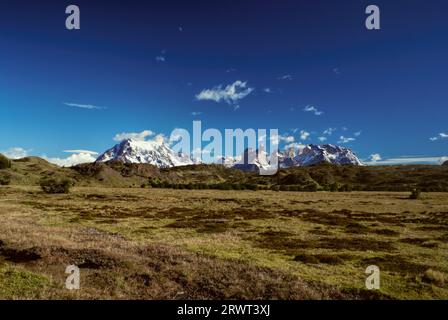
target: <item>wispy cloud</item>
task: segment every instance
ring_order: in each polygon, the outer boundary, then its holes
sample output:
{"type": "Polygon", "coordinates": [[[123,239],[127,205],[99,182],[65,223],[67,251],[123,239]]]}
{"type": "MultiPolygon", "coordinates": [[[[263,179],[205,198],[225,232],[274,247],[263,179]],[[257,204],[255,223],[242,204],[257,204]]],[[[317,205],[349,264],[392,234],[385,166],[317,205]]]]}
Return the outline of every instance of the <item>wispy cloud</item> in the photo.
{"type": "Polygon", "coordinates": [[[323,133],[325,135],[332,135],[334,131],[335,132],[337,129],[335,128],[330,128],[326,129],[323,133]]]}
{"type": "Polygon", "coordinates": [[[96,109],[97,110],[102,110],[107,108],[98,106],[95,105],[87,104],[69,103],[65,102],[64,105],[68,106],[73,107],[84,109],[92,110],[96,109]]]}
{"type": "Polygon", "coordinates": [[[303,140],[307,140],[309,138],[310,134],[310,133],[304,130],[301,130],[300,133],[300,139],[303,140]]]}
{"type": "Polygon", "coordinates": [[[62,152],[69,153],[83,153],[92,155],[96,155],[99,153],[94,151],[85,150],[79,149],[81,150],[76,149],[78,150],[65,150],[62,152]]]}
{"type": "Polygon", "coordinates": [[[350,137],[340,136],[338,143],[349,143],[354,141],[357,139],[350,137]]]}
{"type": "Polygon", "coordinates": [[[444,139],[447,139],[448,138],[448,134],[446,133],[439,133],[438,135],[430,138],[430,141],[436,141],[444,139]]]}
{"type": "Polygon", "coordinates": [[[285,75],[280,76],[276,79],[281,80],[293,80],[293,76],[289,74],[287,74],[285,75]]]}
{"type": "Polygon", "coordinates": [[[317,138],[319,139],[318,140],[322,142],[326,141],[327,139],[327,137],[322,136],[317,138]]]}
{"type": "Polygon", "coordinates": [[[8,148],[10,149],[0,151],[0,153],[11,159],[18,159],[22,158],[27,157],[30,150],[25,149],[21,147],[11,147],[13,148],[8,148]]]}
{"type": "Polygon", "coordinates": [[[279,140],[287,143],[291,143],[295,141],[295,140],[294,136],[286,134],[279,136],[279,140]]]}
{"type": "Polygon", "coordinates": [[[358,137],[362,134],[362,131],[357,131],[359,132],[355,132],[354,134],[357,138],[358,137]]]}
{"type": "Polygon", "coordinates": [[[202,112],[198,111],[195,111],[191,112],[191,115],[194,116],[198,116],[202,114],[202,112]]]}
{"type": "Polygon", "coordinates": [[[162,51],[161,49],[160,55],[156,56],[155,59],[158,62],[165,62],[166,60],[165,53],[166,55],[166,51],[164,48],[162,51]]]}
{"type": "Polygon", "coordinates": [[[319,116],[323,114],[325,112],[318,110],[315,106],[309,105],[308,105],[302,110],[306,112],[311,112],[315,114],[317,116],[319,116]]]}
{"type": "Polygon", "coordinates": [[[268,88],[265,88],[262,90],[266,93],[272,93],[273,92],[271,88],[267,87],[268,88]]]}
{"type": "Polygon", "coordinates": [[[340,74],[341,73],[339,68],[333,68],[333,72],[336,74],[340,74]]]}
{"type": "Polygon", "coordinates": [[[127,132],[120,133],[115,135],[113,139],[115,141],[120,142],[127,139],[130,139],[138,141],[144,141],[146,138],[154,135],[154,132],[150,130],[145,130],[139,133],[125,133],[127,132]]]}
{"type": "Polygon", "coordinates": [[[413,164],[433,164],[438,165],[442,163],[445,157],[426,157],[412,156],[392,158],[385,159],[381,159],[381,155],[378,160],[375,156],[380,156],[375,154],[370,156],[370,161],[366,162],[367,165],[390,165],[413,164]]]}
{"type": "Polygon", "coordinates": [[[238,80],[233,83],[223,88],[222,84],[211,89],[205,89],[195,96],[197,100],[206,100],[218,102],[224,102],[230,105],[233,105],[236,110],[239,106],[237,105],[238,101],[243,99],[253,92],[255,88],[248,87],[246,82],[238,80]]]}

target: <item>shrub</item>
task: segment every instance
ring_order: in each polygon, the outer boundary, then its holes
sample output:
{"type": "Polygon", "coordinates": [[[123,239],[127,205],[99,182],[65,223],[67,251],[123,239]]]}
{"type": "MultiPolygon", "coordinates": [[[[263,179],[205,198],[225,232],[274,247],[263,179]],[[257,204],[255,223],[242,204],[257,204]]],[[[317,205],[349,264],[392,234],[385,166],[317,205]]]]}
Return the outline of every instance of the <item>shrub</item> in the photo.
{"type": "Polygon", "coordinates": [[[304,191],[312,192],[316,192],[318,191],[320,186],[317,183],[313,181],[313,182],[308,185],[307,184],[304,188],[304,191]]]}
{"type": "Polygon", "coordinates": [[[11,168],[11,162],[7,157],[2,154],[0,154],[0,169],[6,169],[11,168]]]}
{"type": "Polygon", "coordinates": [[[338,183],[335,182],[331,184],[330,187],[330,191],[332,192],[336,192],[339,190],[339,186],[338,183]]]}
{"type": "Polygon", "coordinates": [[[0,185],[9,185],[11,181],[11,176],[10,174],[5,172],[6,173],[0,173],[0,185]]]}
{"type": "Polygon", "coordinates": [[[54,194],[69,193],[70,189],[74,184],[72,180],[67,178],[45,178],[40,181],[40,185],[42,189],[45,193],[52,194],[54,194]]]}
{"type": "Polygon", "coordinates": [[[421,193],[420,189],[416,188],[415,188],[411,190],[411,196],[410,194],[409,199],[413,199],[415,200],[420,198],[421,193]]]}
{"type": "Polygon", "coordinates": [[[342,185],[339,189],[340,192],[351,192],[352,190],[352,186],[349,184],[346,184],[342,185]]]}
{"type": "Polygon", "coordinates": [[[245,186],[245,190],[246,189],[254,191],[257,191],[259,189],[258,186],[259,185],[253,184],[246,184],[245,186]]]}
{"type": "Polygon", "coordinates": [[[447,280],[445,275],[442,273],[438,271],[430,269],[427,269],[422,278],[423,281],[428,283],[432,283],[437,285],[442,286],[446,283],[447,280]]]}

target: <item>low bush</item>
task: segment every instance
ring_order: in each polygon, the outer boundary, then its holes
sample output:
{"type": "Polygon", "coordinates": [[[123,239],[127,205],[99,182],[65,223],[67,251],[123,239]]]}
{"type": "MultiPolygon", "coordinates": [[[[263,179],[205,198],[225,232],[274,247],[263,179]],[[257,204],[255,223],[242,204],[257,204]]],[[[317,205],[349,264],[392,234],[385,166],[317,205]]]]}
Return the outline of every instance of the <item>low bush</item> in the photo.
{"type": "Polygon", "coordinates": [[[74,184],[72,180],[67,178],[45,178],[40,181],[40,185],[42,189],[45,193],[52,194],[56,194],[69,193],[70,189],[74,184]]]}
{"type": "Polygon", "coordinates": [[[6,169],[11,168],[11,160],[7,158],[7,157],[2,154],[0,154],[0,169],[6,169]]]}
{"type": "Polygon", "coordinates": [[[11,176],[10,174],[5,172],[6,173],[0,173],[0,185],[9,185],[11,181],[11,176]]]}
{"type": "Polygon", "coordinates": [[[411,196],[410,194],[409,199],[415,199],[413,200],[420,199],[421,193],[420,189],[416,188],[415,188],[411,190],[411,196]]]}

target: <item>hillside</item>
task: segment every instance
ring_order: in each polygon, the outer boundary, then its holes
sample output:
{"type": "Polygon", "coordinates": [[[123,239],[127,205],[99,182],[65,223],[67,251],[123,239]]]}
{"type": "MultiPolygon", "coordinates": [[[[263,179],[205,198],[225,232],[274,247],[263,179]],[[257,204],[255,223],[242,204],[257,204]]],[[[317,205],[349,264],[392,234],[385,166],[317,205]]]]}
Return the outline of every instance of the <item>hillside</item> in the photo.
{"type": "Polygon", "coordinates": [[[132,187],[153,186],[157,187],[184,188],[213,188],[228,189],[253,188],[260,189],[270,188],[293,191],[314,191],[318,190],[347,191],[353,190],[366,191],[407,191],[415,186],[425,191],[448,191],[448,166],[418,165],[384,166],[361,166],[323,164],[309,167],[297,167],[282,169],[274,176],[260,176],[254,173],[244,172],[219,165],[193,165],[161,169],[149,164],[134,164],[114,162],[84,164],[68,168],[62,168],[36,157],[28,157],[17,160],[12,160],[11,168],[0,170],[0,178],[9,177],[11,185],[38,185],[40,179],[48,176],[67,177],[74,180],[77,186],[132,187]]]}

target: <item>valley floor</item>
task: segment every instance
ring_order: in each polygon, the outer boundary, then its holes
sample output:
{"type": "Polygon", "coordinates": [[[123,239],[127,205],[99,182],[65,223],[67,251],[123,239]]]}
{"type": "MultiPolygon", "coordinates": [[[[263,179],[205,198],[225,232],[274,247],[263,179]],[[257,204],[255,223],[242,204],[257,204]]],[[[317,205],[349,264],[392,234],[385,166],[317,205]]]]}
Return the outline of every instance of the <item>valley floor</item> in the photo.
{"type": "Polygon", "coordinates": [[[448,193],[423,193],[421,200],[410,200],[407,193],[379,192],[361,192],[341,193],[319,192],[312,193],[257,191],[181,190],[141,188],[76,188],[67,195],[46,195],[37,187],[0,186],[0,299],[334,299],[448,299],[448,193]],[[81,272],[81,289],[69,291],[65,287],[65,268],[71,264],[79,265],[81,272]],[[381,273],[380,290],[366,290],[365,285],[365,269],[370,265],[378,265],[381,273]]]}

